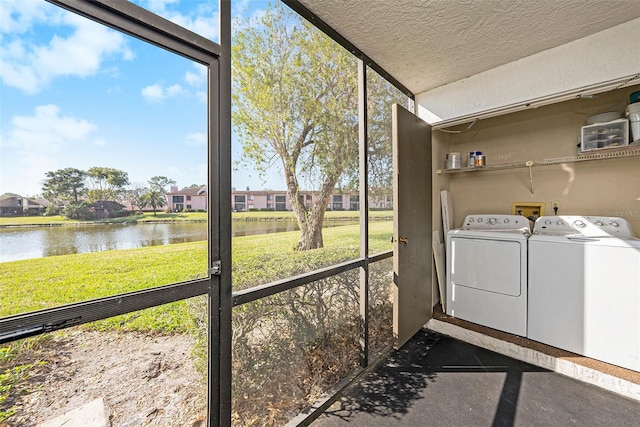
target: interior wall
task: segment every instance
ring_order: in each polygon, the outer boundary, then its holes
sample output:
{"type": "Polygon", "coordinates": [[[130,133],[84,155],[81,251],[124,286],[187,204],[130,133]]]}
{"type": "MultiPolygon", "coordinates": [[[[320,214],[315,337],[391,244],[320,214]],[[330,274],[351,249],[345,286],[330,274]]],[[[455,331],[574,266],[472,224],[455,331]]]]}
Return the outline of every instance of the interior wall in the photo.
{"type": "Polygon", "coordinates": [[[432,153],[432,169],[434,172],[432,179],[432,204],[433,208],[432,219],[432,229],[440,232],[441,241],[444,241],[440,200],[440,190],[449,189],[449,175],[439,175],[435,174],[436,170],[445,168],[445,164],[446,154],[449,150],[450,143],[448,134],[439,131],[433,130],[432,141],[433,150],[432,153]]]}
{"type": "MultiPolygon", "coordinates": [[[[546,215],[552,215],[551,202],[558,201],[560,205],[558,214],[575,215],[619,216],[629,221],[636,236],[640,236],[640,156],[537,167],[532,168],[533,193],[530,189],[529,168],[494,171],[478,171],[434,177],[434,222],[434,229],[442,229],[440,212],[439,193],[440,189],[449,189],[452,195],[455,227],[461,226],[464,216],[471,214],[511,214],[512,202],[546,202],[546,215]]],[[[464,164],[466,152],[480,150],[485,154],[487,165],[576,155],[581,128],[588,116],[609,111],[624,112],[631,93],[640,90],[640,85],[600,94],[596,99],[578,99],[478,121],[470,130],[464,125],[450,129],[461,133],[455,134],[434,130],[434,169],[443,169],[446,152],[461,152],[464,164]]]]}

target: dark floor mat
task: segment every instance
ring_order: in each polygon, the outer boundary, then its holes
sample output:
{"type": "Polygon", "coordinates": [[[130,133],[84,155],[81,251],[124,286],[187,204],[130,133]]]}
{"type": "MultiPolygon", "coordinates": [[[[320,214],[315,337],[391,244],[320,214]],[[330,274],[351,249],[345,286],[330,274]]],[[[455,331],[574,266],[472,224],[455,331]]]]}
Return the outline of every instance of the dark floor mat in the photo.
{"type": "Polygon", "coordinates": [[[436,333],[422,330],[401,349],[392,353],[390,357],[346,391],[339,401],[314,422],[314,426],[505,426],[565,426],[637,426],[640,418],[640,403],[605,390],[541,368],[436,333]]]}

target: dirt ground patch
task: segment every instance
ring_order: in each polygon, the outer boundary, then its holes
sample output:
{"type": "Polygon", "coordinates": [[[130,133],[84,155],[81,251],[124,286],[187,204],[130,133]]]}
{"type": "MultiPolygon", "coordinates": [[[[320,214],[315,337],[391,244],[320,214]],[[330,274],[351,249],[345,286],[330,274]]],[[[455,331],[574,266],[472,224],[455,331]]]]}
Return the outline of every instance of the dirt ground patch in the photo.
{"type": "Polygon", "coordinates": [[[32,363],[39,360],[47,362],[30,370],[28,379],[18,387],[22,392],[18,396],[3,403],[16,406],[16,413],[5,422],[8,427],[33,426],[61,415],[99,398],[104,401],[109,422],[112,427],[152,426],[198,426],[206,424],[206,389],[203,376],[196,371],[191,353],[194,343],[188,335],[157,336],[138,333],[77,331],[69,334],[59,335],[37,350],[31,350],[12,363],[32,363]]]}

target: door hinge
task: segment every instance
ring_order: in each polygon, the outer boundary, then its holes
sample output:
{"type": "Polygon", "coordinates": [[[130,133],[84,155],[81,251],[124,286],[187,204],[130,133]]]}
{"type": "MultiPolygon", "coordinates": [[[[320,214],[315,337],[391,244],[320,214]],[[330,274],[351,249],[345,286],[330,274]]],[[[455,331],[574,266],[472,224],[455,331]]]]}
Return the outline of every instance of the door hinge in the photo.
{"type": "Polygon", "coordinates": [[[209,271],[210,275],[214,275],[219,276],[221,273],[221,261],[219,260],[213,262],[211,267],[209,271]]]}

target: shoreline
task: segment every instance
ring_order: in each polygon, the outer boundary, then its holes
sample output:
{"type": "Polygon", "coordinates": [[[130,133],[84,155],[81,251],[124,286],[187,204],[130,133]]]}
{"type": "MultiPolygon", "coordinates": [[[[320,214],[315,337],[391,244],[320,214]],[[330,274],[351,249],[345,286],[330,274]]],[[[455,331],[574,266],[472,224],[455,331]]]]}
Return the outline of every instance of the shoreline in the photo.
{"type": "MultiPolygon", "coordinates": [[[[206,223],[207,219],[153,219],[143,218],[141,219],[111,221],[85,221],[71,222],[63,221],[44,223],[18,223],[0,224],[0,229],[10,229],[44,227],[78,227],[108,225],[132,225],[162,223],[168,224],[181,223],[206,223]]],[[[232,218],[232,222],[294,222],[298,220],[293,216],[267,216],[253,217],[246,216],[239,218],[232,218]]],[[[359,216],[331,216],[323,218],[326,221],[348,221],[359,222],[359,216]]],[[[388,221],[393,220],[393,215],[387,216],[375,216],[369,217],[369,221],[388,221]]]]}

